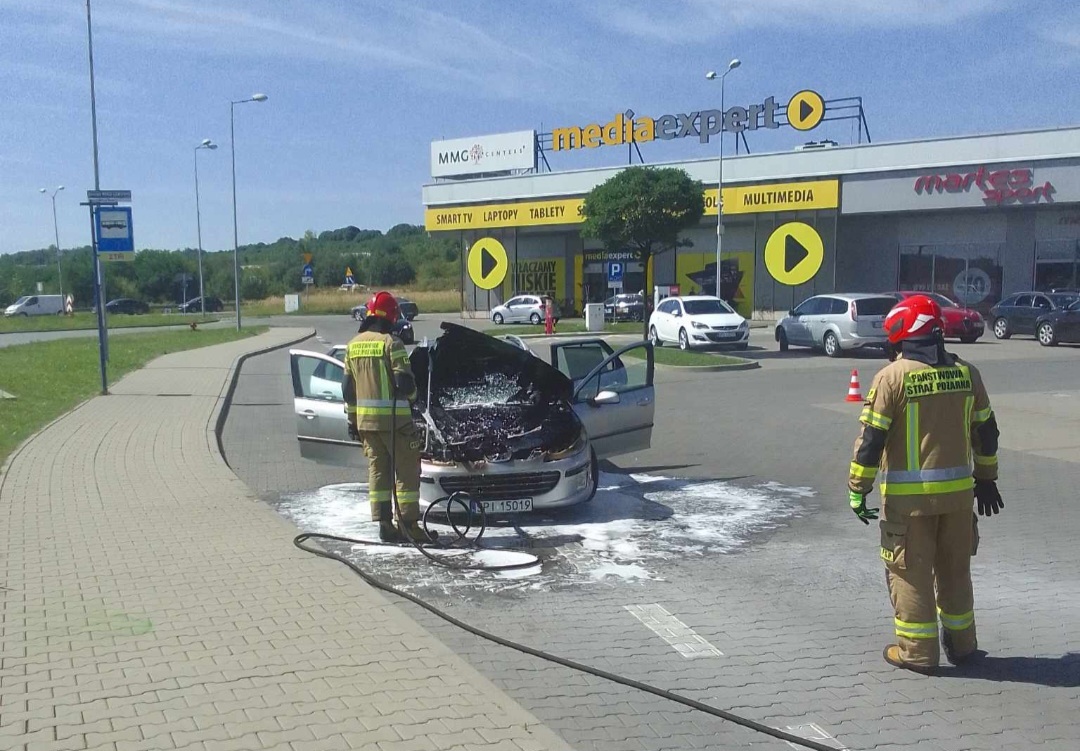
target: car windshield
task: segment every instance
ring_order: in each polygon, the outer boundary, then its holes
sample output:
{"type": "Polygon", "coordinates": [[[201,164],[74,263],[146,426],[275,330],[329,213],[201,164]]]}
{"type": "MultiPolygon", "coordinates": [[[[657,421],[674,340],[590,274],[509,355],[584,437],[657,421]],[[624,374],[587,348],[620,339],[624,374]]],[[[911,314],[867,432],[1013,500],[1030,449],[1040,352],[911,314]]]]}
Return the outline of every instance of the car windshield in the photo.
{"type": "Polygon", "coordinates": [[[864,316],[884,316],[888,314],[896,304],[896,300],[890,297],[874,297],[868,298],[856,299],[855,304],[856,314],[864,316]]]}
{"type": "Polygon", "coordinates": [[[1076,295],[1053,294],[1048,296],[1055,306],[1060,307],[1065,307],[1069,306],[1080,298],[1076,295]]]}
{"type": "Polygon", "coordinates": [[[729,314],[735,312],[722,301],[718,299],[706,300],[684,300],[683,305],[687,314],[692,315],[729,314]]]}
{"type": "Polygon", "coordinates": [[[956,303],[943,295],[935,294],[928,295],[943,308],[953,308],[958,307],[956,303]]]}
{"type": "Polygon", "coordinates": [[[1080,312],[1080,299],[1079,299],[1071,305],[1067,310],[1074,312],[1080,312]]]}
{"type": "Polygon", "coordinates": [[[12,304],[17,305],[19,305],[24,303],[28,301],[30,297],[24,296],[23,296],[19,298],[12,304]]]}

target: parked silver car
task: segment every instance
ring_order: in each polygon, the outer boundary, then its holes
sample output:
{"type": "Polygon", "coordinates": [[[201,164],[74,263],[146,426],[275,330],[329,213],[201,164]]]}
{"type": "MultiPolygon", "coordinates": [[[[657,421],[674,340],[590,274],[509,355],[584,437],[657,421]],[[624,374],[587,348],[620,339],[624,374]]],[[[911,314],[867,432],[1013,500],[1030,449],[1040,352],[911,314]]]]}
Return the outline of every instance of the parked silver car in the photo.
{"type": "Polygon", "coordinates": [[[537,326],[544,321],[545,310],[543,301],[539,295],[520,295],[507,300],[504,304],[493,307],[490,313],[492,321],[497,325],[505,323],[530,323],[537,326]]]}
{"type": "MultiPolygon", "coordinates": [[[[551,345],[552,365],[519,346],[452,323],[442,323],[443,333],[432,345],[415,347],[410,359],[420,390],[413,416],[424,440],[421,458],[421,506],[458,491],[466,491],[490,513],[501,514],[564,507],[587,501],[596,493],[599,459],[649,448],[654,414],[653,353],[649,342],[635,343],[615,352],[603,340],[580,340],[551,345]]],[[[302,456],[322,463],[360,467],[362,451],[349,437],[342,396],[343,363],[330,354],[290,350],[298,444],[302,456]]]]}
{"type": "Polygon", "coordinates": [[[787,351],[790,346],[804,346],[822,350],[830,357],[841,357],[844,351],[870,347],[885,348],[888,339],[882,327],[885,317],[896,304],[895,297],[880,294],[838,293],[810,297],[794,308],[776,327],[775,337],[781,351],[787,351]]]}

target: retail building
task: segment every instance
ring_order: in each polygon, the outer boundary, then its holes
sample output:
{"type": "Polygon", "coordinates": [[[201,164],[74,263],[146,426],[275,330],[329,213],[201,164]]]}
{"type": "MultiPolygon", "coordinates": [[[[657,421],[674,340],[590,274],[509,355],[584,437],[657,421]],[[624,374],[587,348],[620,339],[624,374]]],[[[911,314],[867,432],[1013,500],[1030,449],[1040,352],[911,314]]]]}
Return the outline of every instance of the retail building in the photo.
{"type": "MultiPolygon", "coordinates": [[[[724,226],[720,292],[745,314],[769,317],[814,294],[837,291],[934,290],[984,312],[1005,295],[1024,289],[1076,288],[1080,283],[1080,127],[885,143],[827,146],[774,153],[725,156],[723,166],[724,226]]],[[[546,293],[579,312],[585,302],[600,302],[614,292],[642,290],[643,266],[631,250],[609,250],[579,234],[583,196],[626,166],[554,172],[536,170],[538,156],[543,157],[544,136],[527,132],[461,140],[460,157],[475,174],[446,175],[422,188],[427,230],[451,233],[461,241],[463,311],[480,313],[518,293],[546,293]],[[490,138],[509,138],[513,142],[498,151],[486,146],[490,138]],[[503,249],[506,257],[469,251],[478,246],[503,249]]],[[[680,167],[705,186],[706,213],[699,227],[687,231],[679,248],[654,257],[651,282],[687,294],[715,291],[717,159],[711,158],[651,165],[680,167]]],[[[626,144],[629,135],[649,136],[649,129],[622,115],[607,125],[552,131],[547,144],[583,148],[626,144]]],[[[713,114],[695,112],[697,135],[713,128],[713,114]]],[[[431,145],[434,176],[440,159],[445,163],[448,141],[431,145]]],[[[650,120],[654,139],[669,125],[678,115],[650,120]]],[[[754,110],[759,127],[765,127],[767,102],[741,111],[754,110]]],[[[783,126],[795,100],[774,114],[783,126]]]]}

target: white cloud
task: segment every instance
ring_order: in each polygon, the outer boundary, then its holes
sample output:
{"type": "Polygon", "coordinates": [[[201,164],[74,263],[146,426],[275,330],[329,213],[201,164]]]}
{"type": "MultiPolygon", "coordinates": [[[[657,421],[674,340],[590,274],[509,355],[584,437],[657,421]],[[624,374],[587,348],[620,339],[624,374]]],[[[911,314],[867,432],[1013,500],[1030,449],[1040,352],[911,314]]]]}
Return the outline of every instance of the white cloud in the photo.
{"type": "Polygon", "coordinates": [[[732,28],[813,26],[824,24],[846,28],[872,27],[889,28],[940,25],[1001,10],[1006,3],[984,0],[811,0],[668,0],[663,5],[638,0],[619,3],[617,8],[607,5],[592,5],[599,22],[627,35],[670,42],[706,39],[727,32],[732,28]]]}

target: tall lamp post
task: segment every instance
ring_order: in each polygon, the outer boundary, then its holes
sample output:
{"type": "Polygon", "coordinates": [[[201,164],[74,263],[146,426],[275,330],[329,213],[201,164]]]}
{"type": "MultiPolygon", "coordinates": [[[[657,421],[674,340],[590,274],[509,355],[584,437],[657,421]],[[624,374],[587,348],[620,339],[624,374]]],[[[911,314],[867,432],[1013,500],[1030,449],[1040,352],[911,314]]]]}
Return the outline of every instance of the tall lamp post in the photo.
{"type": "Polygon", "coordinates": [[[230,101],[230,129],[232,172],[232,194],[234,229],[234,290],[236,317],[236,327],[239,332],[241,328],[240,291],[240,268],[238,252],[238,233],[236,187],[234,114],[235,105],[250,102],[265,102],[268,98],[265,94],[255,93],[249,99],[230,101]]]}
{"type": "Polygon", "coordinates": [[[726,70],[722,74],[718,74],[714,71],[709,71],[706,75],[707,80],[715,80],[719,79],[721,87],[721,115],[722,121],[719,142],[717,205],[716,258],[716,288],[715,293],[718,298],[721,296],[720,291],[723,221],[722,217],[723,213],[722,181],[723,177],[723,140],[724,124],[726,120],[726,114],[724,101],[725,81],[727,75],[740,66],[741,62],[738,58],[730,60],[726,70]]]}
{"type": "Polygon", "coordinates": [[[199,197],[198,166],[198,152],[203,149],[212,150],[217,149],[217,145],[213,143],[210,139],[205,139],[194,149],[195,177],[195,188],[197,223],[198,257],[199,287],[201,314],[204,318],[206,313],[205,304],[203,265],[203,249],[201,237],[201,217],[199,197]]]}
{"type": "MultiPolygon", "coordinates": [[[[63,297],[61,258],[61,254],[58,236],[58,230],[56,208],[56,194],[60,191],[64,190],[64,186],[59,186],[51,193],[52,209],[54,224],[54,234],[57,258],[59,294],[63,297]]],[[[38,192],[48,195],[49,191],[45,188],[40,188],[38,192]]]]}

